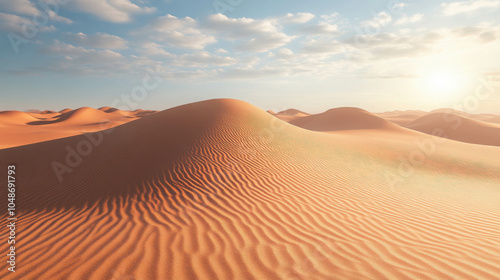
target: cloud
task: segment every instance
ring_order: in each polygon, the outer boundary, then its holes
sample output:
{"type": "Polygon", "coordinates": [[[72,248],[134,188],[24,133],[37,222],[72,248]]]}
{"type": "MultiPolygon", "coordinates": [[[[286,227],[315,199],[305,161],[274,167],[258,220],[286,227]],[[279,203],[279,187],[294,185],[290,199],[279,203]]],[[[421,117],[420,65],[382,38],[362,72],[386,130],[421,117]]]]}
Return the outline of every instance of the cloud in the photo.
{"type": "Polygon", "coordinates": [[[392,20],[392,18],[390,14],[386,12],[381,12],[378,14],[372,19],[360,22],[362,27],[379,28],[385,26],[391,22],[392,20]]]}
{"type": "Polygon", "coordinates": [[[253,52],[265,52],[285,45],[291,42],[291,40],[294,38],[283,33],[264,33],[260,35],[253,38],[246,42],[240,44],[236,46],[236,50],[246,51],[253,52]]]}
{"type": "Polygon", "coordinates": [[[97,33],[92,35],[88,35],[80,32],[81,33],[69,33],[63,34],[71,43],[82,46],[87,47],[101,49],[123,49],[127,47],[127,41],[117,36],[104,33],[97,33]]]}
{"type": "Polygon", "coordinates": [[[299,31],[307,35],[340,35],[341,33],[339,30],[337,25],[333,25],[325,22],[319,22],[318,24],[310,25],[303,26],[299,28],[299,31]]]}
{"type": "Polygon", "coordinates": [[[278,19],[281,23],[288,24],[290,23],[295,24],[301,24],[306,23],[315,18],[315,15],[314,15],[310,13],[295,13],[297,14],[288,13],[287,15],[283,17],[278,19]]]}
{"type": "Polygon", "coordinates": [[[213,55],[205,51],[201,51],[203,52],[198,52],[194,54],[185,54],[178,57],[174,64],[185,67],[198,67],[219,66],[227,66],[236,64],[237,60],[231,57],[226,57],[213,55]]]}
{"type": "Polygon", "coordinates": [[[469,0],[467,1],[456,2],[448,3],[442,3],[441,5],[443,14],[449,16],[465,13],[470,13],[479,10],[487,8],[494,9],[500,6],[500,1],[496,0],[469,0]]]}
{"type": "Polygon", "coordinates": [[[65,59],[68,60],[86,64],[91,63],[102,63],[114,61],[118,60],[123,59],[122,55],[116,52],[109,50],[101,50],[89,49],[82,47],[73,46],[73,45],[61,42],[59,40],[55,40],[54,44],[51,45],[42,49],[42,53],[51,54],[62,56],[60,55],[65,56],[65,59]]]}
{"type": "Polygon", "coordinates": [[[294,55],[293,51],[287,48],[282,48],[277,51],[278,52],[270,53],[269,52],[269,57],[274,57],[278,59],[289,59],[294,57],[294,55]]]}
{"type": "Polygon", "coordinates": [[[2,28],[5,30],[19,30],[19,27],[13,27],[13,25],[18,25],[29,24],[35,26],[43,31],[48,31],[55,30],[55,27],[51,26],[44,22],[44,20],[63,22],[69,24],[73,23],[70,19],[57,15],[55,12],[49,9],[40,10],[31,2],[27,0],[18,0],[14,1],[10,0],[0,0],[0,10],[8,13],[3,13],[3,22],[7,21],[10,27],[2,28]],[[34,17],[43,23],[40,27],[40,23],[33,22],[34,17]],[[18,16],[20,15],[29,17],[27,18],[18,16]]]}
{"type": "Polygon", "coordinates": [[[46,12],[48,15],[50,20],[54,21],[61,22],[68,24],[72,24],[73,22],[73,21],[69,19],[58,15],[58,14],[51,10],[47,10],[43,12],[46,12]]]}
{"type": "Polygon", "coordinates": [[[157,10],[156,8],[146,7],[141,7],[133,3],[128,0],[114,0],[110,1],[94,0],[74,0],[70,2],[73,7],[79,11],[91,14],[102,20],[112,22],[118,23],[122,23],[131,21],[133,15],[138,14],[151,13],[157,10]]]}
{"type": "Polygon", "coordinates": [[[163,42],[174,48],[197,49],[204,49],[207,45],[215,43],[217,41],[214,37],[203,32],[199,29],[197,21],[189,17],[182,18],[178,18],[172,15],[168,14],[154,20],[151,24],[143,28],[134,31],[133,34],[138,35],[146,34],[149,39],[159,42],[163,42]]]}
{"type": "Polygon", "coordinates": [[[155,57],[172,58],[176,56],[164,50],[159,44],[152,42],[146,42],[145,41],[139,49],[139,50],[143,55],[155,57]]]}
{"type": "Polygon", "coordinates": [[[479,42],[486,43],[490,43],[500,38],[500,28],[481,26],[466,26],[458,28],[449,31],[452,33],[461,38],[473,37],[475,39],[479,39],[479,42]]]}
{"type": "Polygon", "coordinates": [[[54,43],[41,49],[41,53],[52,56],[50,63],[30,70],[30,71],[45,72],[52,72],[61,73],[69,75],[90,75],[109,76],[133,70],[130,61],[125,58],[121,54],[111,50],[103,50],[89,49],[72,45],[56,40],[55,39],[54,43]]]}
{"type": "MultiPolygon", "coordinates": [[[[16,15],[4,13],[0,13],[0,30],[22,34],[25,32],[29,34],[33,34],[32,24],[29,20],[23,17],[16,15]]],[[[44,26],[35,26],[37,31],[44,32],[54,31],[57,29],[52,25],[44,26]]]]}
{"type": "Polygon", "coordinates": [[[28,0],[0,0],[0,9],[5,12],[9,12],[18,14],[27,15],[37,15],[39,14],[39,10],[37,9],[33,3],[28,0]]]}
{"type": "Polygon", "coordinates": [[[401,18],[400,18],[394,23],[397,25],[399,25],[411,23],[415,23],[421,21],[423,18],[423,14],[419,14],[421,13],[410,16],[405,15],[407,14],[403,14],[401,18]]]}
{"type": "Polygon", "coordinates": [[[242,40],[236,47],[237,50],[254,52],[263,52],[286,45],[291,42],[294,36],[290,36],[280,31],[278,26],[275,20],[265,19],[261,20],[257,20],[249,18],[228,18],[227,16],[220,14],[215,14],[208,17],[205,23],[205,28],[209,31],[216,35],[229,40],[248,39],[246,40],[242,40]]]}
{"type": "Polygon", "coordinates": [[[15,15],[0,12],[0,29],[7,32],[12,31],[12,32],[21,33],[22,27],[23,25],[28,23],[28,20],[22,17],[15,15]]]}
{"type": "Polygon", "coordinates": [[[334,40],[321,40],[311,39],[306,42],[304,47],[302,48],[302,52],[308,54],[336,54],[341,53],[346,51],[346,45],[338,41],[334,40]]]}

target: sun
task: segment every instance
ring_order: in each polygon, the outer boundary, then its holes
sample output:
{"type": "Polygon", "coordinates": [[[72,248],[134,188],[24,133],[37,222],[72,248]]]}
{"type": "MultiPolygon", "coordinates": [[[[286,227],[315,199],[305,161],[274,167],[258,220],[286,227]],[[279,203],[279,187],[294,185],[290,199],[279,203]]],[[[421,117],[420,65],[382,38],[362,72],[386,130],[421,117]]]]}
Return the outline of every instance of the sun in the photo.
{"type": "Polygon", "coordinates": [[[431,93],[447,95],[452,94],[457,91],[460,84],[460,77],[452,72],[447,70],[435,70],[429,74],[426,78],[426,82],[429,89],[431,93]]]}

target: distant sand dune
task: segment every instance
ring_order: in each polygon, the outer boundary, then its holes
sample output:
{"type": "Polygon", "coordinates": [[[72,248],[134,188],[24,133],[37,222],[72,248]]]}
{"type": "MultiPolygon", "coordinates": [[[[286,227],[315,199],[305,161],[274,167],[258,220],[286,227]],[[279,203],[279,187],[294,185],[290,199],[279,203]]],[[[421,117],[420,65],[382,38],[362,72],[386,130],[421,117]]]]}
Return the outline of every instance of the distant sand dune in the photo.
{"type": "MultiPolygon", "coordinates": [[[[372,137],[372,130],[359,130],[357,135],[318,133],[290,125],[247,103],[234,100],[211,100],[172,108],[116,127],[112,130],[0,150],[0,166],[15,162],[18,170],[18,241],[19,268],[15,275],[0,270],[0,279],[357,279],[500,279],[500,215],[499,147],[468,144],[444,139],[425,158],[424,162],[401,175],[401,157],[406,157],[419,149],[415,141],[428,141],[430,136],[420,133],[402,133],[380,138],[372,137]],[[52,169],[53,162],[65,163],[68,153],[67,147],[87,153],[59,183],[52,169]],[[84,147],[89,139],[99,140],[103,140],[89,150],[84,147]]],[[[348,109],[343,112],[330,112],[326,115],[354,116],[366,121],[383,136],[387,123],[359,110],[348,109]]],[[[6,217],[3,212],[0,224],[0,234],[7,236],[6,217]]],[[[0,197],[6,197],[6,188],[0,188],[0,197]]],[[[5,185],[6,176],[0,176],[0,184],[5,185]]],[[[78,161],[74,155],[68,160],[78,161]]]]}
{"type": "Polygon", "coordinates": [[[465,117],[447,113],[433,113],[424,116],[407,125],[408,128],[430,134],[437,129],[441,130],[445,133],[445,138],[451,139],[463,142],[486,145],[500,146],[500,125],[492,123],[475,120],[465,117]]]}
{"type": "Polygon", "coordinates": [[[84,133],[98,131],[114,127],[156,112],[149,110],[124,111],[107,107],[106,112],[88,107],[83,107],[75,110],[65,109],[59,112],[50,111],[26,113],[17,111],[10,111],[0,112],[0,134],[2,134],[2,138],[0,138],[0,148],[4,148],[24,145],[66,137],[84,133]]]}
{"type": "Polygon", "coordinates": [[[0,112],[0,125],[13,124],[20,125],[25,124],[29,122],[37,120],[37,119],[33,117],[28,113],[17,111],[2,111],[4,112],[0,112]]]}
{"type": "Polygon", "coordinates": [[[296,119],[307,116],[311,115],[309,114],[304,112],[296,109],[286,109],[288,110],[281,111],[272,115],[274,115],[278,118],[285,121],[289,122],[296,119]]]}
{"type": "Polygon", "coordinates": [[[290,121],[291,124],[307,129],[317,131],[334,131],[343,130],[366,129],[389,129],[396,130],[400,128],[386,120],[364,110],[357,108],[343,107],[341,108],[331,109],[323,113],[300,118],[290,121]]]}

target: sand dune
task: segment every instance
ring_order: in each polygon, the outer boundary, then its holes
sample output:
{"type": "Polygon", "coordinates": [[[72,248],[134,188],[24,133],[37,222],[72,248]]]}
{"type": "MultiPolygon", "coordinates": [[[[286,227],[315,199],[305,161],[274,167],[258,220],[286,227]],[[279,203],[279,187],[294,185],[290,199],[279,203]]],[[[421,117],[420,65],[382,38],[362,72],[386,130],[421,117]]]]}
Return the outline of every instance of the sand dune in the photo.
{"type": "Polygon", "coordinates": [[[375,115],[385,119],[398,125],[403,126],[407,125],[413,121],[429,113],[427,113],[427,112],[415,110],[408,110],[404,111],[393,111],[381,113],[375,113],[375,115]]]}
{"type": "Polygon", "coordinates": [[[17,111],[4,111],[0,112],[0,125],[12,124],[19,125],[25,124],[29,122],[37,120],[36,118],[32,117],[29,113],[17,111]]]}
{"type": "Polygon", "coordinates": [[[300,118],[290,121],[291,124],[310,130],[319,131],[335,131],[344,130],[367,129],[384,129],[397,130],[401,128],[386,120],[364,110],[357,108],[343,107],[339,108],[331,109],[323,113],[300,118]]]}
{"type": "Polygon", "coordinates": [[[486,145],[500,146],[500,125],[471,119],[453,114],[445,113],[433,113],[424,116],[407,125],[408,128],[429,134],[432,134],[436,129],[440,130],[439,135],[444,133],[443,137],[463,142],[486,145]]]}
{"type": "Polygon", "coordinates": [[[289,122],[293,120],[307,116],[311,115],[309,114],[299,110],[293,108],[291,109],[284,110],[274,114],[273,115],[278,118],[285,121],[289,122]]]}
{"type": "Polygon", "coordinates": [[[72,111],[72,109],[67,108],[65,109],[62,110],[58,112],[61,114],[62,114],[72,111]]]}
{"type": "MultiPolygon", "coordinates": [[[[419,149],[414,141],[429,141],[429,136],[421,133],[402,133],[379,139],[368,133],[358,135],[318,133],[290,125],[247,103],[234,100],[211,100],[168,109],[116,127],[111,130],[0,150],[0,165],[15,162],[20,180],[17,196],[19,207],[18,239],[23,241],[18,249],[20,261],[15,277],[4,270],[0,271],[0,279],[310,279],[498,279],[500,275],[500,203],[498,147],[475,145],[442,139],[422,163],[399,175],[401,163],[397,157],[406,157],[419,149]],[[52,168],[54,162],[65,163],[68,159],[72,173],[64,173],[60,183],[52,168]],[[68,147],[85,155],[68,155],[68,147]]],[[[340,115],[359,116],[383,135],[387,124],[360,110],[345,109],[340,115]]],[[[7,229],[2,215],[0,233],[5,236],[7,229]]],[[[0,195],[6,198],[6,188],[1,188],[0,195]]]]}
{"type": "Polygon", "coordinates": [[[0,148],[5,148],[24,145],[66,137],[84,133],[98,131],[114,127],[137,119],[155,112],[148,110],[131,111],[113,110],[109,107],[106,112],[88,107],[83,107],[75,110],[65,109],[59,112],[51,111],[41,111],[37,113],[33,112],[29,113],[16,111],[10,111],[0,112],[0,132],[3,136],[0,139],[0,148]]]}

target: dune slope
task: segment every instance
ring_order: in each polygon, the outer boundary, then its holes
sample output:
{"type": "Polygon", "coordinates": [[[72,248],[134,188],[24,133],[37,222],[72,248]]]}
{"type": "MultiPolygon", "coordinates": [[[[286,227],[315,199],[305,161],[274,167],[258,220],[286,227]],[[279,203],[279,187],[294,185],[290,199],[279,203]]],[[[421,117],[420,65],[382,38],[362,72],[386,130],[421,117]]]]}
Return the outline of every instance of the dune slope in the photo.
{"type": "Polygon", "coordinates": [[[500,125],[492,123],[480,121],[457,115],[448,113],[432,113],[418,119],[407,125],[408,128],[429,134],[432,134],[434,131],[439,130],[439,134],[446,138],[468,143],[487,145],[500,146],[500,125]]]}
{"type": "Polygon", "coordinates": [[[339,108],[334,108],[322,113],[301,118],[290,121],[291,124],[310,130],[319,131],[334,131],[343,130],[366,129],[388,129],[397,130],[399,127],[386,120],[364,110],[358,108],[344,107],[339,108]]]}
{"type": "MultiPolygon", "coordinates": [[[[472,145],[444,139],[434,151],[428,155],[424,164],[413,167],[413,175],[399,176],[398,184],[392,184],[386,179],[399,173],[400,165],[396,158],[416,150],[416,146],[405,138],[394,138],[382,141],[313,132],[290,125],[247,103],[234,100],[210,100],[169,109],[117,127],[111,130],[0,150],[0,166],[17,164],[19,216],[18,239],[19,268],[14,277],[5,270],[0,271],[0,279],[479,279],[499,278],[500,244],[499,162],[491,157],[500,154],[499,147],[472,145]],[[63,173],[60,182],[53,170],[54,161],[69,166],[71,173],[63,173]],[[80,160],[71,150],[81,151],[80,160]]],[[[4,214],[0,227],[2,237],[7,233],[4,214]]],[[[6,190],[1,188],[0,195],[6,198],[6,190]]]]}

